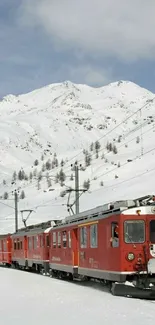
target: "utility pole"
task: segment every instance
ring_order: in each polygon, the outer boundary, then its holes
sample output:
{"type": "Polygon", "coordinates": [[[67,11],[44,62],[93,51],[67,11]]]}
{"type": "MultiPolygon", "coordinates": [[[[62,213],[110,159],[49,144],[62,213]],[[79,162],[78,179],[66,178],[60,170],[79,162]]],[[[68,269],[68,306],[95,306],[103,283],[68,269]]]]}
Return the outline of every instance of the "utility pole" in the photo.
{"type": "Polygon", "coordinates": [[[66,194],[68,191],[69,197],[68,195],[67,209],[70,214],[70,210],[71,210],[73,214],[80,214],[79,207],[79,199],[82,194],[82,193],[87,192],[87,189],[83,188],[79,188],[79,170],[81,169],[82,165],[78,165],[78,164],[77,160],[74,165],[72,163],[71,165],[72,171],[75,171],[75,186],[74,190],[71,186],[67,191],[66,189],[66,194]],[[70,196],[72,192],[75,192],[75,201],[71,204],[69,203],[70,197],[70,196]],[[75,213],[74,212],[72,208],[74,205],[75,207],[75,213]]]}
{"type": "Polygon", "coordinates": [[[75,162],[75,209],[77,215],[79,212],[79,168],[77,162],[75,162]]]}
{"type": "Polygon", "coordinates": [[[15,232],[19,231],[18,230],[18,194],[16,190],[14,192],[15,209],[15,232]]]}
{"type": "Polygon", "coordinates": [[[140,116],[141,130],[141,154],[143,157],[143,136],[142,123],[142,109],[140,109],[140,116]]]}

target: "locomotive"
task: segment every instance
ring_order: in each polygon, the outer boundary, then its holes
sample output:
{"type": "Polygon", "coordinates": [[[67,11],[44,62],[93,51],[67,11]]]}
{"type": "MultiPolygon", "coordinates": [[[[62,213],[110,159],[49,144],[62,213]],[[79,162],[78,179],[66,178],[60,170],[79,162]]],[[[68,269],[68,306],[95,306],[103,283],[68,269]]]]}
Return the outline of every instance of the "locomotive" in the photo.
{"type": "Polygon", "coordinates": [[[20,229],[15,233],[0,236],[0,263],[7,266],[27,270],[33,270],[44,274],[63,279],[86,281],[95,280],[100,281],[109,287],[112,295],[126,296],[149,299],[155,299],[155,196],[150,195],[134,199],[112,202],[100,206],[60,220],[50,220],[50,221],[20,229]]]}

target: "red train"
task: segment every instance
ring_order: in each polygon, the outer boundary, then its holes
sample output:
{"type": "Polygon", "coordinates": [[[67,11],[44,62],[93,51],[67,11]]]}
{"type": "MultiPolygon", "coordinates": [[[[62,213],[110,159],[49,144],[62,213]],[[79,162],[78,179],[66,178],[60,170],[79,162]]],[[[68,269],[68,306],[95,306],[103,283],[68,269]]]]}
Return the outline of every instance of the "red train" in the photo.
{"type": "MultiPolygon", "coordinates": [[[[17,268],[31,269],[57,277],[73,279],[97,279],[109,285],[113,284],[112,289],[113,294],[117,294],[118,283],[122,285],[126,281],[130,282],[131,296],[134,296],[131,291],[135,288],[139,290],[145,289],[145,293],[155,295],[155,201],[153,195],[149,195],[133,200],[119,201],[97,207],[72,216],[60,221],[56,220],[36,225],[21,229],[17,233],[0,236],[0,262],[8,266],[13,266],[17,268]]],[[[121,289],[119,288],[119,294],[121,289]]]]}

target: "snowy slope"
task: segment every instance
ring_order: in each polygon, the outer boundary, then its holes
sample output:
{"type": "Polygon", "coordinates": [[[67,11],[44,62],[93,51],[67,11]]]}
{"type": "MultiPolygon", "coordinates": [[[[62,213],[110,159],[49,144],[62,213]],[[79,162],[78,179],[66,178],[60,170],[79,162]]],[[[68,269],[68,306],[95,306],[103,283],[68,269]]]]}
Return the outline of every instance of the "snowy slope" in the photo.
{"type": "Polygon", "coordinates": [[[154,323],[155,313],[155,302],[145,301],[126,298],[116,297],[105,291],[105,289],[100,285],[85,286],[79,283],[70,283],[63,281],[49,278],[30,273],[22,272],[10,269],[0,269],[0,283],[2,296],[0,308],[1,314],[1,324],[8,325],[32,325],[36,324],[40,325],[45,324],[45,325],[56,324],[78,325],[79,323],[87,325],[101,324],[110,325],[116,324],[125,325],[131,325],[134,323],[138,325],[151,325],[154,323]]]}
{"type": "MultiPolygon", "coordinates": [[[[9,95],[4,97],[0,103],[0,169],[1,181],[0,185],[1,205],[0,232],[14,231],[14,204],[12,191],[19,188],[19,198],[23,189],[26,197],[19,200],[19,210],[30,208],[34,209],[28,224],[67,215],[67,195],[61,198],[60,193],[69,186],[74,187],[74,179],[70,180],[71,172],[71,164],[78,160],[85,170],[80,170],[80,187],[83,187],[83,182],[89,178],[91,182],[89,191],[80,197],[80,210],[103,204],[116,199],[137,197],[141,195],[155,192],[154,180],[155,168],[155,95],[133,83],[125,81],[116,82],[100,88],[93,88],[86,85],[74,84],[68,81],[60,84],[52,84],[27,94],[17,96],[9,95]],[[57,173],[62,169],[60,165],[62,158],[64,162],[63,170],[66,176],[64,187],[55,182],[57,173]],[[90,144],[99,139],[100,147],[96,156],[96,150],[90,151],[90,144]],[[117,153],[110,152],[106,149],[107,141],[117,146],[117,153]],[[86,149],[91,156],[91,166],[85,167],[85,153],[86,149]],[[18,174],[20,170],[24,170],[26,180],[18,180],[18,174]],[[44,166],[50,158],[49,170],[44,166]],[[15,170],[17,176],[12,182],[12,175],[15,170]],[[4,192],[6,197],[6,192],[10,195],[4,201],[4,192]],[[38,165],[34,166],[34,160],[37,160],[38,165]],[[53,164],[57,158],[57,165],[53,164]]],[[[22,225],[21,216],[19,211],[19,225],[22,225]]]]}

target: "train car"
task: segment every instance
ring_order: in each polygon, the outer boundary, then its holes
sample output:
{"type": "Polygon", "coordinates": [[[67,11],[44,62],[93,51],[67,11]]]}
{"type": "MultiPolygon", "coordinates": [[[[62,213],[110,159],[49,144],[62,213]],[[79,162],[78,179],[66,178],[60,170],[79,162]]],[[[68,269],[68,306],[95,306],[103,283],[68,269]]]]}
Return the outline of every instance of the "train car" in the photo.
{"type": "Polygon", "coordinates": [[[31,269],[40,272],[48,272],[49,264],[49,232],[52,228],[55,223],[54,221],[49,221],[43,223],[31,226],[18,230],[18,232],[12,235],[12,263],[16,268],[31,269]]]}
{"type": "Polygon", "coordinates": [[[16,268],[23,268],[23,270],[26,266],[27,252],[27,236],[26,232],[22,231],[19,230],[17,233],[12,234],[11,238],[12,242],[12,265],[16,268]]]}
{"type": "Polygon", "coordinates": [[[12,258],[11,257],[11,249],[12,243],[11,239],[10,234],[6,234],[4,235],[0,235],[0,264],[2,264],[10,267],[11,265],[12,258]]]}
{"type": "Polygon", "coordinates": [[[57,275],[75,277],[82,277],[93,278],[102,280],[106,283],[124,283],[128,281],[133,284],[136,288],[144,288],[155,285],[155,207],[153,197],[149,195],[144,197],[133,200],[129,200],[116,202],[83,212],[78,215],[66,218],[64,222],[61,226],[54,227],[51,231],[50,266],[50,272],[57,275]]]}
{"type": "Polygon", "coordinates": [[[54,227],[50,232],[50,241],[49,260],[50,274],[54,276],[57,276],[63,278],[68,277],[71,279],[76,276],[78,275],[78,260],[79,256],[78,249],[78,237],[77,228],[74,227],[74,225],[69,225],[67,226],[62,224],[58,226],[60,227],[54,227]]]}

